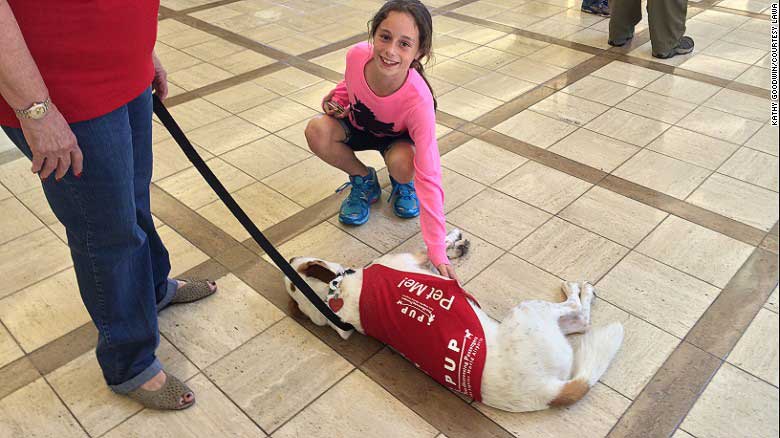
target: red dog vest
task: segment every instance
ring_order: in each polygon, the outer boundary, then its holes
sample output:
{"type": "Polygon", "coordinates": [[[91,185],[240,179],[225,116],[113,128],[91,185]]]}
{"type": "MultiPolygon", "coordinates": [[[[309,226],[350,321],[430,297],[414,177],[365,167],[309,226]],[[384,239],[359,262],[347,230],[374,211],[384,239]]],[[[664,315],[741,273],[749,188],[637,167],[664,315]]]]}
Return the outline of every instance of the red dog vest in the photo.
{"type": "Polygon", "coordinates": [[[431,275],[403,272],[381,265],[375,264],[364,269],[362,290],[359,307],[361,324],[367,334],[389,345],[438,382],[477,400],[481,400],[481,380],[486,357],[486,347],[483,329],[475,312],[468,302],[467,297],[473,299],[454,280],[441,278],[431,275]]]}

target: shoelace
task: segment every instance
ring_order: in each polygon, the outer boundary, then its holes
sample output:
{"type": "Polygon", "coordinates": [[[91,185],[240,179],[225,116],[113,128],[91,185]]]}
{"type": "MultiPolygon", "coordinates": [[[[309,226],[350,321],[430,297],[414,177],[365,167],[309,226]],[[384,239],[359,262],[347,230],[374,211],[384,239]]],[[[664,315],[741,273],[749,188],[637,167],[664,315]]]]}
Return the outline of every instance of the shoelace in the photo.
{"type": "Polygon", "coordinates": [[[349,187],[353,187],[353,190],[351,190],[347,198],[347,202],[350,204],[357,204],[361,201],[368,202],[368,197],[367,192],[368,190],[364,187],[359,187],[366,184],[354,185],[351,180],[338,187],[335,192],[339,193],[349,187]]]}
{"type": "Polygon", "coordinates": [[[400,198],[406,200],[411,200],[413,195],[415,193],[410,184],[395,184],[392,190],[387,202],[389,203],[393,196],[397,193],[400,198]]]}

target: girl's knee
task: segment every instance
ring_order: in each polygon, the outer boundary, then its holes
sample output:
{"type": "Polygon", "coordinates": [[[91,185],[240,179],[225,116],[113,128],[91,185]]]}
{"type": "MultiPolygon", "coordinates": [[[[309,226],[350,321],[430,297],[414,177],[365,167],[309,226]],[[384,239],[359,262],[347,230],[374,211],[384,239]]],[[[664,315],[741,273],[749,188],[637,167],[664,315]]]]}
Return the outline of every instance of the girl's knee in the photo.
{"type": "Polygon", "coordinates": [[[330,120],[325,119],[329,116],[321,116],[310,120],[307,125],[304,131],[310,150],[318,156],[326,150],[330,143],[332,143],[332,128],[330,120]]]}

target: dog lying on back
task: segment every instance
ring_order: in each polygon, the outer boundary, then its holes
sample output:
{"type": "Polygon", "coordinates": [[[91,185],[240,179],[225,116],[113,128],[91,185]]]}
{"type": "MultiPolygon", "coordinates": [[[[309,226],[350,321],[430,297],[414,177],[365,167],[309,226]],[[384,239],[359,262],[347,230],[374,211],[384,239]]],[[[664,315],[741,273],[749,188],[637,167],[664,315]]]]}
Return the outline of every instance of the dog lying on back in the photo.
{"type": "MultiPolygon", "coordinates": [[[[307,257],[294,257],[290,263],[339,317],[360,332],[386,343],[440,383],[495,408],[513,412],[524,412],[571,404],[581,399],[603,374],[622,343],[624,328],[618,323],[590,329],[590,309],[595,289],[588,283],[564,282],[562,288],[567,298],[565,302],[524,301],[511,310],[502,322],[495,321],[479,308],[478,303],[454,281],[429,271],[427,254],[423,253],[384,255],[364,268],[347,268],[335,263],[307,257]],[[565,335],[584,332],[572,348],[565,335]]],[[[330,323],[286,277],[285,286],[300,311],[318,325],[331,325],[345,340],[351,335],[330,323]]],[[[448,255],[452,259],[462,256],[469,247],[459,230],[454,230],[447,235],[448,255]]]]}

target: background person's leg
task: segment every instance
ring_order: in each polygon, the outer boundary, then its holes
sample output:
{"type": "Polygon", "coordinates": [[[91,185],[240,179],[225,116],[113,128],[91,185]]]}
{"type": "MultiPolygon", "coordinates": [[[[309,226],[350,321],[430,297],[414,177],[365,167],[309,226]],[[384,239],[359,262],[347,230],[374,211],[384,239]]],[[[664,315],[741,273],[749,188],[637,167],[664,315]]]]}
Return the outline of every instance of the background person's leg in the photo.
{"type": "Polygon", "coordinates": [[[686,28],[687,4],[687,0],[650,0],[648,4],[648,18],[652,49],[653,54],[658,55],[668,55],[679,45],[686,28]]]}
{"type": "Polygon", "coordinates": [[[634,28],[642,19],[641,0],[611,0],[610,4],[611,12],[609,24],[609,41],[611,45],[622,46],[632,38],[634,34],[634,28]]]}

